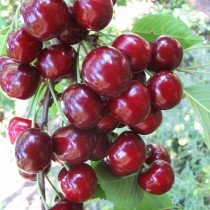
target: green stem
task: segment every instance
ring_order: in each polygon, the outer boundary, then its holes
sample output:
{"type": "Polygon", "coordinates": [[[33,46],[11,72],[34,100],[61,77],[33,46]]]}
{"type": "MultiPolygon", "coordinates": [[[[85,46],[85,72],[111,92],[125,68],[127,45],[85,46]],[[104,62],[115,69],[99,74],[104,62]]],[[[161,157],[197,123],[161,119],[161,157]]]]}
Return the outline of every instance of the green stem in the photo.
{"type": "Polygon", "coordinates": [[[200,45],[202,46],[193,47],[185,49],[184,52],[188,52],[188,51],[201,49],[206,48],[210,48],[210,45],[200,45]]]}
{"type": "Polygon", "coordinates": [[[63,165],[66,169],[68,172],[70,170],[70,166],[64,163],[63,164],[63,165]]]}
{"type": "Polygon", "coordinates": [[[82,42],[78,45],[77,54],[77,61],[76,65],[77,75],[77,83],[81,83],[80,70],[80,60],[79,62],[80,56],[80,50],[82,43],[82,42]]]}
{"type": "Polygon", "coordinates": [[[56,188],[52,183],[48,176],[47,175],[46,173],[45,176],[48,182],[51,186],[59,198],[62,199],[62,197],[56,188]]]}
{"type": "Polygon", "coordinates": [[[88,54],[89,53],[85,45],[85,43],[81,42],[81,44],[86,54],[88,54]]]}
{"type": "Polygon", "coordinates": [[[70,124],[69,123],[66,118],[63,112],[56,96],[53,85],[51,81],[48,82],[48,83],[52,97],[53,97],[53,100],[56,106],[58,111],[60,112],[62,120],[63,120],[66,125],[70,124]]]}
{"type": "Polygon", "coordinates": [[[108,35],[100,31],[101,32],[97,32],[100,36],[104,36],[105,37],[112,42],[113,42],[113,39],[108,35]]]}
{"type": "Polygon", "coordinates": [[[149,167],[149,165],[145,163],[143,165],[147,170],[149,167]]]}

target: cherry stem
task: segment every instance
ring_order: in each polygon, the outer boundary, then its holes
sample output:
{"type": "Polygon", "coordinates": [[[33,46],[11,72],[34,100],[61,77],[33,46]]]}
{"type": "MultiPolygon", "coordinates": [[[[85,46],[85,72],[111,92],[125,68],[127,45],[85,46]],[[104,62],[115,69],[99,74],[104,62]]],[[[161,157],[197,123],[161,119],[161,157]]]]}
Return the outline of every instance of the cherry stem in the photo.
{"type": "Polygon", "coordinates": [[[149,167],[149,165],[145,163],[143,165],[147,170],[149,167]]]}
{"type": "Polygon", "coordinates": [[[63,165],[66,169],[68,172],[70,170],[70,166],[64,163],[63,164],[63,165]]]}
{"type": "Polygon", "coordinates": [[[59,198],[60,199],[62,199],[63,198],[56,188],[51,181],[47,175],[46,173],[45,176],[48,182],[51,186],[59,198]]]}
{"type": "Polygon", "coordinates": [[[78,46],[77,51],[77,61],[76,65],[77,75],[77,83],[81,83],[80,70],[80,49],[82,45],[82,41],[78,46]]]}
{"type": "Polygon", "coordinates": [[[51,94],[54,102],[56,106],[58,111],[60,112],[62,120],[67,126],[69,123],[65,117],[65,116],[58,101],[57,97],[54,90],[53,84],[50,80],[48,83],[51,94]]]}
{"type": "Polygon", "coordinates": [[[88,52],[89,53],[86,47],[85,43],[81,42],[81,44],[87,56],[88,52]]]}

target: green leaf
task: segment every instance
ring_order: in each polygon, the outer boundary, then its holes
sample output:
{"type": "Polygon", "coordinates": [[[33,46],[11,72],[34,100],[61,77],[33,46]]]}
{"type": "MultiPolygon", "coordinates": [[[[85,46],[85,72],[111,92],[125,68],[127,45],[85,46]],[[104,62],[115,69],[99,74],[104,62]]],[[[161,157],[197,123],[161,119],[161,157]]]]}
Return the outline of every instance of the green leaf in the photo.
{"type": "Polygon", "coordinates": [[[205,138],[204,140],[209,149],[210,149],[210,127],[209,129],[210,123],[210,84],[207,84],[203,85],[195,85],[185,88],[184,93],[200,121],[204,132],[205,138]]]}
{"type": "Polygon", "coordinates": [[[133,27],[132,31],[140,35],[146,39],[150,42],[157,38],[158,36],[163,35],[168,35],[173,37],[180,41],[181,45],[185,49],[202,42],[202,38],[192,32],[190,28],[183,22],[179,19],[174,17],[174,16],[166,14],[156,14],[152,15],[147,15],[145,16],[141,19],[137,19],[134,24],[133,27]]]}
{"type": "Polygon", "coordinates": [[[104,192],[106,196],[107,200],[112,201],[115,206],[115,210],[159,210],[167,207],[171,207],[172,205],[170,200],[167,195],[159,196],[155,196],[147,193],[140,188],[137,183],[137,174],[134,174],[130,176],[124,177],[117,177],[111,174],[103,163],[99,163],[95,168],[95,169],[100,185],[104,192]]]}
{"type": "Polygon", "coordinates": [[[7,54],[6,53],[6,43],[5,45],[6,39],[6,35],[4,35],[0,34],[0,56],[3,55],[7,54]]]}

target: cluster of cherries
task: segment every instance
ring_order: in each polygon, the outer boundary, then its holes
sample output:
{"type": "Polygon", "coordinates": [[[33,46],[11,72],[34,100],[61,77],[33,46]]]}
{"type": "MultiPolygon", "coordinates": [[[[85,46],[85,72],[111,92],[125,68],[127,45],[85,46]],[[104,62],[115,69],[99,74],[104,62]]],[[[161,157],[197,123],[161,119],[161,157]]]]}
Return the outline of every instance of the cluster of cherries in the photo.
{"type": "MultiPolygon", "coordinates": [[[[174,181],[174,173],[170,164],[171,160],[169,154],[162,145],[152,144],[145,145],[144,141],[138,134],[147,135],[155,131],[160,125],[162,121],[162,110],[167,110],[173,108],[181,101],[183,91],[181,82],[172,71],[179,66],[183,56],[183,52],[179,42],[172,37],[160,36],[151,44],[137,34],[125,33],[116,38],[111,46],[99,46],[87,54],[82,65],[82,84],[75,82],[64,91],[61,97],[62,109],[70,124],[57,130],[51,136],[41,129],[37,123],[33,128],[31,120],[18,117],[14,117],[9,123],[8,132],[11,141],[15,146],[15,154],[20,174],[27,179],[36,181],[36,174],[42,171],[47,174],[50,169],[50,163],[53,159],[70,166],[69,170],[63,167],[58,176],[62,193],[65,198],[59,201],[50,210],[65,209],[83,209],[83,202],[93,197],[97,186],[97,179],[94,169],[85,162],[89,160],[94,161],[104,160],[106,169],[117,176],[128,176],[138,171],[137,182],[142,189],[153,194],[162,194],[170,190],[174,181]],[[109,138],[110,131],[126,126],[132,131],[126,131],[120,134],[113,143],[109,138]],[[145,69],[153,75],[146,81],[145,69]]],[[[29,99],[45,79],[55,83],[64,78],[74,78],[76,73],[77,52],[72,46],[91,36],[90,31],[99,31],[108,25],[111,20],[113,12],[113,0],[75,0],[72,8],[67,6],[62,0],[27,0],[22,5],[20,12],[24,26],[12,32],[9,36],[7,42],[7,56],[0,57],[0,87],[9,97],[17,99],[29,99]],[[52,40],[56,44],[45,46],[47,42],[42,41],[52,40]]]]}

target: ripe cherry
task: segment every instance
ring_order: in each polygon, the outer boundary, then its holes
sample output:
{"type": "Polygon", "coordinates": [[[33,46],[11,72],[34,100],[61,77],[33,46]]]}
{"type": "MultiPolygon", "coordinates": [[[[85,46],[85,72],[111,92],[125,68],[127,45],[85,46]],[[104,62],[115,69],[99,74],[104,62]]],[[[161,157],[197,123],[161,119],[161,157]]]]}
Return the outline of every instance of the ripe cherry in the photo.
{"type": "Polygon", "coordinates": [[[38,56],[42,49],[42,43],[43,42],[39,41],[33,37],[27,32],[22,28],[21,28],[12,32],[9,36],[7,40],[7,53],[10,58],[16,62],[23,63],[29,63],[31,62],[38,56]]]}
{"type": "Polygon", "coordinates": [[[68,8],[69,12],[69,18],[68,25],[67,25],[62,33],[58,35],[57,39],[62,43],[64,44],[73,45],[79,43],[81,41],[88,35],[89,31],[78,24],[73,13],[73,8],[71,7],[68,8]]]}
{"type": "Polygon", "coordinates": [[[148,116],[145,120],[139,123],[134,125],[130,125],[129,128],[134,131],[138,133],[139,134],[146,135],[150,134],[156,130],[161,125],[162,121],[162,112],[159,110],[155,108],[152,108],[149,115],[148,116]]]}
{"type": "Polygon", "coordinates": [[[116,140],[108,151],[107,153],[106,162],[112,173],[118,176],[124,176],[129,175],[138,170],[143,164],[145,160],[146,156],[146,149],[145,144],[141,137],[136,134],[137,133],[131,132],[123,132],[116,140]]]}
{"type": "Polygon", "coordinates": [[[132,80],[136,80],[142,83],[146,83],[146,75],[144,71],[139,71],[141,72],[136,72],[132,74],[132,80]]]}
{"type": "Polygon", "coordinates": [[[32,128],[23,132],[18,138],[15,145],[15,154],[18,167],[22,170],[27,173],[37,173],[45,169],[49,164],[51,160],[52,152],[52,146],[51,137],[46,133],[40,129],[36,128],[32,128]]]}
{"type": "Polygon", "coordinates": [[[76,0],[74,3],[74,13],[77,20],[79,24],[83,26],[84,28],[96,31],[102,30],[104,28],[109,24],[112,18],[113,12],[113,5],[112,0],[100,1],[102,0],[76,0]]]}
{"type": "Polygon", "coordinates": [[[58,175],[58,181],[60,181],[66,176],[68,171],[67,170],[64,166],[59,172],[58,175]]]}
{"type": "Polygon", "coordinates": [[[175,39],[171,37],[165,36],[159,36],[151,45],[152,51],[151,62],[149,68],[150,70],[155,71],[157,72],[165,69],[172,70],[178,67],[180,64],[182,60],[183,56],[183,50],[178,40],[175,39]]]}
{"type": "Polygon", "coordinates": [[[90,158],[90,160],[96,161],[105,158],[106,155],[109,148],[110,148],[111,144],[111,142],[110,141],[107,133],[95,133],[95,147],[93,152],[90,158]]]}
{"type": "Polygon", "coordinates": [[[57,203],[52,207],[48,210],[83,210],[83,204],[81,203],[72,203],[67,200],[67,199],[63,199],[57,203]]]}
{"type": "Polygon", "coordinates": [[[6,66],[11,64],[15,64],[15,62],[11,60],[8,56],[0,56],[0,71],[6,66]]]}
{"type": "Polygon", "coordinates": [[[37,68],[38,68],[42,76],[48,79],[55,80],[57,80],[70,75],[74,73],[76,66],[76,52],[73,47],[65,45],[53,45],[48,47],[43,50],[38,58],[37,64],[37,68]]]}
{"type": "Polygon", "coordinates": [[[52,138],[53,147],[53,151],[56,155],[60,161],[63,161],[71,165],[74,164],[78,164],[86,161],[89,159],[93,152],[95,144],[95,140],[93,134],[89,131],[83,130],[79,130],[71,125],[69,126],[58,129],[53,135],[52,138]]]}
{"type": "Polygon", "coordinates": [[[147,153],[148,151],[147,157],[145,161],[148,165],[157,160],[163,160],[169,163],[169,164],[171,163],[171,159],[169,154],[168,152],[162,145],[158,144],[149,144],[145,147],[147,148],[147,153]]]}
{"type": "Polygon", "coordinates": [[[65,90],[62,96],[63,109],[66,116],[72,125],[81,129],[88,129],[94,127],[98,122],[101,116],[101,100],[99,96],[85,84],[74,84],[65,90]]]}
{"type": "Polygon", "coordinates": [[[165,193],[170,190],[174,182],[174,173],[172,168],[169,163],[168,163],[163,160],[158,160],[154,162],[153,162],[147,170],[139,173],[138,178],[138,183],[141,188],[148,192],[152,194],[160,195],[165,193]]]}
{"type": "Polygon", "coordinates": [[[139,36],[135,34],[131,33],[126,33],[128,34],[123,34],[116,38],[116,39],[113,43],[113,47],[114,47],[120,51],[121,51],[123,55],[127,58],[131,67],[132,72],[137,72],[146,69],[150,61],[151,54],[151,50],[150,45],[146,40],[139,36]]]}
{"type": "MultiPolygon", "coordinates": [[[[32,122],[31,120],[22,118],[20,117],[15,117],[11,119],[8,126],[8,135],[12,144],[14,144],[16,140],[20,135],[22,132],[30,128],[31,128],[32,122]]],[[[39,128],[38,124],[35,124],[35,127],[38,128],[39,128]]]]}
{"type": "Polygon", "coordinates": [[[40,77],[38,70],[34,67],[27,64],[9,64],[4,67],[0,72],[0,85],[2,89],[8,96],[12,98],[23,99],[27,99],[31,97],[35,92],[38,87],[39,83],[40,77]]]}
{"type": "Polygon", "coordinates": [[[149,79],[148,84],[148,88],[150,92],[151,96],[151,100],[154,106],[159,109],[163,110],[167,110],[172,108],[179,104],[182,98],[183,92],[183,88],[181,83],[179,79],[173,72],[167,71],[162,71],[155,74],[149,79]]]}
{"type": "Polygon", "coordinates": [[[65,2],[61,0],[29,0],[24,2],[23,1],[21,8],[21,14],[24,25],[25,30],[27,31],[33,36],[40,40],[48,40],[55,37],[64,30],[68,22],[69,17],[68,8],[65,2]]]}
{"type": "Polygon", "coordinates": [[[146,119],[150,112],[151,107],[150,100],[150,96],[149,92],[145,86],[141,83],[137,81],[131,81],[129,86],[127,90],[120,96],[119,97],[112,100],[111,101],[109,105],[110,110],[113,115],[114,116],[122,123],[129,125],[134,124],[141,122],[146,119]]]}
{"type": "Polygon", "coordinates": [[[85,59],[82,66],[82,74],[85,82],[92,88],[97,92],[102,95],[116,97],[122,94],[126,89],[129,83],[131,76],[131,72],[130,67],[127,61],[123,55],[117,50],[111,47],[103,46],[98,48],[97,48],[89,53],[85,59]]]}
{"type": "Polygon", "coordinates": [[[97,180],[95,172],[89,165],[85,164],[79,164],[81,165],[76,165],[71,168],[68,172],[66,176],[61,180],[61,188],[64,195],[70,202],[81,203],[93,197],[96,188],[97,182],[97,180]]]}

